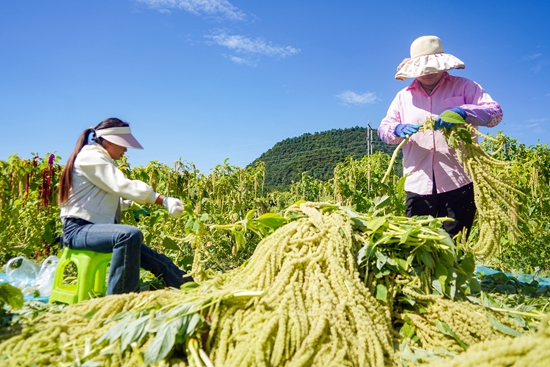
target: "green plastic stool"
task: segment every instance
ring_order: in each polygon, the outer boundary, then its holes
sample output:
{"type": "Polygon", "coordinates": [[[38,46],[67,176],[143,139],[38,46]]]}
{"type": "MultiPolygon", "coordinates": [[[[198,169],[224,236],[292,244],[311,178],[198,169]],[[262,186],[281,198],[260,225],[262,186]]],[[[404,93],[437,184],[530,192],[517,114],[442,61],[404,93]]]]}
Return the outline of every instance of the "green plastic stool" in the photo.
{"type": "Polygon", "coordinates": [[[49,303],[58,302],[72,304],[80,302],[91,298],[91,296],[102,296],[106,294],[107,286],[106,280],[107,268],[112,258],[112,253],[103,253],[86,250],[70,249],[65,247],[59,259],[56,269],[51,294],[50,292],[49,303]],[[63,276],[67,265],[72,262],[75,264],[77,269],[77,280],[76,284],[63,284],[63,276]]]}

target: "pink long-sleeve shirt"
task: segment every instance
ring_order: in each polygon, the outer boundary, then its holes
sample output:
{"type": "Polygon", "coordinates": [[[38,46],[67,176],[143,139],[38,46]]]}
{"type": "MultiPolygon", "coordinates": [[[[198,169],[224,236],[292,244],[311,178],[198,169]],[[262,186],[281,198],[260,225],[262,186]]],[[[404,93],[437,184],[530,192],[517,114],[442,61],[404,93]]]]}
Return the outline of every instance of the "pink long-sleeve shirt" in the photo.
{"type": "MultiPolygon", "coordinates": [[[[399,124],[422,124],[429,115],[436,119],[443,111],[459,106],[467,113],[466,122],[476,126],[492,127],[500,123],[502,119],[502,111],[499,105],[483,89],[479,84],[465,78],[453,76],[445,72],[439,83],[433,90],[431,96],[427,94],[416,79],[407,87],[402,90],[396,95],[378,129],[378,134],[381,140],[389,144],[399,144],[403,139],[394,134],[394,129],[399,124]]],[[[425,132],[420,131],[412,135],[402,148],[404,161],[405,191],[422,195],[427,195],[432,193],[435,178],[437,193],[447,192],[461,187],[472,182],[459,161],[453,148],[449,147],[441,131],[428,130],[425,132]]]]}

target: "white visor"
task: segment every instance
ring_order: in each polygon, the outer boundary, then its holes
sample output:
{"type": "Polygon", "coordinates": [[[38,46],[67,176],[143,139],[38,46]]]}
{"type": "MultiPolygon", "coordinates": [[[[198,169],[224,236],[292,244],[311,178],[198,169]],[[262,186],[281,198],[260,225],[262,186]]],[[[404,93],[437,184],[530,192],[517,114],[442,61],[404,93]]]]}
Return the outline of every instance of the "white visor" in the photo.
{"type": "Polygon", "coordinates": [[[96,130],[96,137],[100,137],[114,144],[125,147],[129,148],[140,149],[144,149],[142,146],[131,133],[130,127],[116,127],[112,128],[108,128],[104,129],[96,130]]]}

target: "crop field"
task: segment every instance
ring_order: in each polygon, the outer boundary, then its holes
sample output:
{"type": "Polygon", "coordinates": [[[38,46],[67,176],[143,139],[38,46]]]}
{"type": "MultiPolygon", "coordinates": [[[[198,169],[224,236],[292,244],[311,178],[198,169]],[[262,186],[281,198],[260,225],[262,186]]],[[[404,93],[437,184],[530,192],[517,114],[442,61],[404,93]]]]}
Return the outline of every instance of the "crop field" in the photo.
{"type": "MultiPolygon", "coordinates": [[[[329,181],[314,180],[306,172],[285,191],[264,190],[265,164],[243,168],[221,163],[207,175],[180,160],[171,166],[153,161],[146,166],[132,167],[123,157],[118,166],[128,177],[148,182],[157,192],[182,199],[186,212],[176,220],[161,206],[135,206],[123,213],[123,223],[139,227],[147,244],[165,254],[194,277],[195,283],[186,283],[181,290],[163,288],[161,280],[144,277],[152,289],[138,293],[100,297],[69,306],[23,300],[19,289],[0,283],[0,366],[537,366],[550,364],[550,287],[538,282],[535,277],[550,277],[550,151],[546,145],[527,146],[501,135],[484,139],[480,145],[449,136],[474,182],[478,215],[468,239],[463,234],[451,239],[441,226],[445,218],[405,217],[404,178],[395,173],[392,156],[378,153],[340,163],[329,181]],[[530,274],[531,282],[520,282],[509,273],[530,274]],[[497,270],[493,275],[475,271],[481,265],[497,270]]],[[[0,162],[0,266],[17,255],[39,262],[59,252],[56,237],[62,235],[56,193],[61,168],[60,157],[48,154],[27,159],[15,156],[0,162]]]]}

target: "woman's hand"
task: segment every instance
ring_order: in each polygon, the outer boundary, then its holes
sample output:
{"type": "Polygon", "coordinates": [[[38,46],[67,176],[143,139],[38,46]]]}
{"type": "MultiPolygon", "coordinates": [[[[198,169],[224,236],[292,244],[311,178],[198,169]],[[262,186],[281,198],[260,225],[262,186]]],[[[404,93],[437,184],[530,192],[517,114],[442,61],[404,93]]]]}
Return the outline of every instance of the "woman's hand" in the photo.
{"type": "Polygon", "coordinates": [[[173,217],[178,218],[182,215],[184,209],[182,201],[176,198],[165,196],[162,202],[162,205],[167,208],[169,212],[173,217]]]}
{"type": "Polygon", "coordinates": [[[394,134],[404,139],[418,131],[421,125],[403,124],[399,124],[395,127],[394,132],[394,134]]]}
{"type": "Polygon", "coordinates": [[[454,108],[444,111],[437,119],[434,124],[434,130],[437,130],[443,128],[447,128],[445,129],[452,128],[455,124],[456,123],[450,121],[446,121],[446,117],[442,118],[443,113],[444,114],[449,115],[454,117],[458,120],[462,120],[465,121],[466,117],[466,112],[460,107],[454,107],[454,108]]]}

